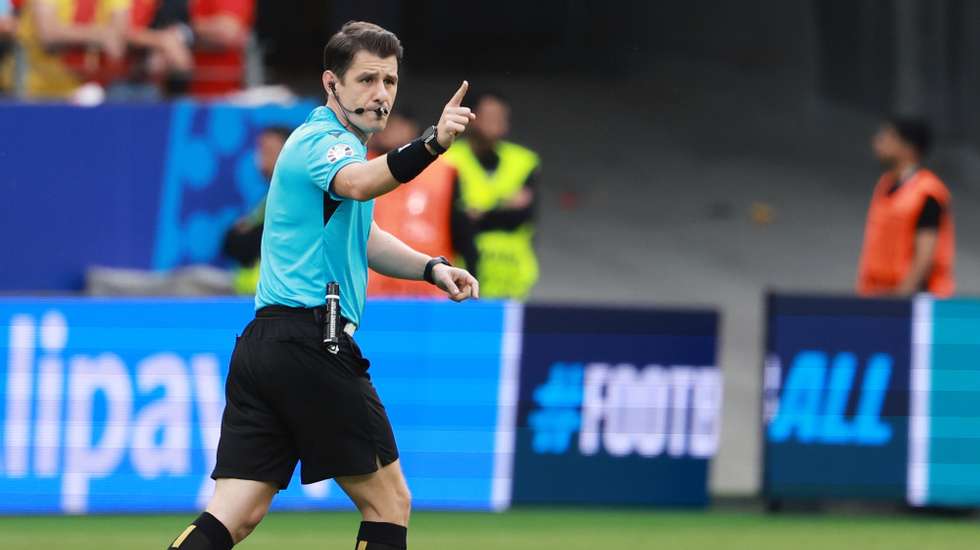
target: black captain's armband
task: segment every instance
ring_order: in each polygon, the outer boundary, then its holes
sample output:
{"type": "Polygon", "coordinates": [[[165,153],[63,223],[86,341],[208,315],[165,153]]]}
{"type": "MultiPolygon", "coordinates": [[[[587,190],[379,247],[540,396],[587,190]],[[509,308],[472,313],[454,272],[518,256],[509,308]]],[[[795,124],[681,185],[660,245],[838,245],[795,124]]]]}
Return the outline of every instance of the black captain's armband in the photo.
{"type": "Polygon", "coordinates": [[[387,153],[387,164],[394,178],[401,183],[409,182],[416,177],[438,157],[427,150],[423,137],[419,138],[387,153]]]}

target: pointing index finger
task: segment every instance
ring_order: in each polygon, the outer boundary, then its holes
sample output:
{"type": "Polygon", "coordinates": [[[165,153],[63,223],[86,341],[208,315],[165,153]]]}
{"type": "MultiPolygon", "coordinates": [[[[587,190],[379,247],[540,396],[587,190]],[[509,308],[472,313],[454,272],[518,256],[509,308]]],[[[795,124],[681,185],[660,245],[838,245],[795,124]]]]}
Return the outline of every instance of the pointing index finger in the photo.
{"type": "Polygon", "coordinates": [[[462,100],[466,93],[468,89],[468,81],[464,80],[459,88],[449,102],[449,106],[456,107],[460,106],[462,100]]]}

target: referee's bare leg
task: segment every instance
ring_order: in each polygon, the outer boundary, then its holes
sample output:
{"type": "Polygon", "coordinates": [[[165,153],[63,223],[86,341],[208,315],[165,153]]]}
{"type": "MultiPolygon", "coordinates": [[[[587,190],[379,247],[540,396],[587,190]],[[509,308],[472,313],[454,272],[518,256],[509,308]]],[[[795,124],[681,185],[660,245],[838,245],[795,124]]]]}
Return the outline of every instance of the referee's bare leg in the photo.
{"type": "MultiPolygon", "coordinates": [[[[268,511],[273,498],[279,490],[276,484],[249,480],[223,478],[216,481],[215,491],[205,511],[171,544],[170,548],[185,550],[210,550],[217,547],[230,548],[244,539],[257,527],[268,511]]],[[[398,459],[397,460],[370,474],[335,478],[337,482],[354,503],[363,517],[356,550],[383,550],[403,548],[401,541],[405,541],[411,506],[411,496],[398,459]],[[379,541],[392,541],[391,546],[379,541]],[[369,547],[366,538],[373,539],[369,547]]]]}
{"type": "Polygon", "coordinates": [[[362,519],[357,539],[356,550],[400,550],[406,547],[407,530],[411,507],[411,496],[398,459],[384,467],[379,464],[379,469],[371,474],[354,476],[336,477],[336,481],[350,498],[361,513],[362,519]]]}
{"type": "Polygon", "coordinates": [[[223,478],[216,480],[215,491],[205,511],[171,543],[169,549],[192,550],[227,550],[248,536],[265,516],[273,498],[280,488],[272,483],[238,479],[223,478]]]}

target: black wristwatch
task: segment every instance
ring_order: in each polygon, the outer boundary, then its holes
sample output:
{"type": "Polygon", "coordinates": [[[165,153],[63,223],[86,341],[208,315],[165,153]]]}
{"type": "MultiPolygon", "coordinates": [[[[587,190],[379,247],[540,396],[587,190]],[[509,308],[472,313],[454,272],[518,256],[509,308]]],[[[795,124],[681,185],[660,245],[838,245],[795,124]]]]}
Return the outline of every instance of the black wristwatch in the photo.
{"type": "Polygon", "coordinates": [[[445,153],[447,149],[440,144],[437,139],[438,135],[436,126],[430,126],[421,136],[424,144],[427,145],[438,155],[445,153]]]}
{"type": "Polygon", "coordinates": [[[435,266],[440,264],[450,266],[451,268],[452,264],[444,257],[440,255],[429,260],[425,266],[423,274],[423,280],[431,284],[435,284],[432,273],[435,266]]]}

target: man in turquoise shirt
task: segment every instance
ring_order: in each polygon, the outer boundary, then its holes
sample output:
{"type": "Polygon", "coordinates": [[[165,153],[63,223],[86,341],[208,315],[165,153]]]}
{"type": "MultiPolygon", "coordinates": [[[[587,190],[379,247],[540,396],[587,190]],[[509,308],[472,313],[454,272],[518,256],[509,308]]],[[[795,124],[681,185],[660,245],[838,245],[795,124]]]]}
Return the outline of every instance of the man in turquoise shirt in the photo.
{"type": "Polygon", "coordinates": [[[171,550],[227,550],[245,538],[264,517],[276,492],[287,486],[298,461],[302,463],[301,480],[305,485],[334,477],[363,514],[357,538],[357,550],[406,549],[410,501],[390,423],[367,373],[369,365],[352,338],[363,312],[368,267],[391,277],[428,281],[447,292],[454,302],[479,297],[479,283],[466,271],[413,250],[372,222],[373,199],[411,180],[448,148],[475,115],[460,104],[468,86],[465,81],[446,105],[437,124],[419,138],[372,160],[365,160],[367,138],[384,127],[397,92],[401,46],[394,34],[367,22],[347,22],[324,48],[323,84],[328,98],[286,141],[276,166],[267,198],[255,319],[244,329],[232,355],[215,470],[216,488],[207,509],[171,543],[171,550]],[[324,346],[327,284],[333,282],[340,287],[339,343],[335,346],[324,346]]]}
{"type": "Polygon", "coordinates": [[[357,201],[337,195],[329,185],[341,169],[353,163],[365,162],[366,146],[345,128],[331,108],[322,106],[315,109],[287,141],[276,165],[268,195],[261,253],[260,277],[255,300],[257,311],[266,306],[315,307],[324,303],[324,291],[328,281],[339,282],[342,315],[358,325],[364,304],[368,264],[367,251],[372,225],[373,200],[357,201]]]}

